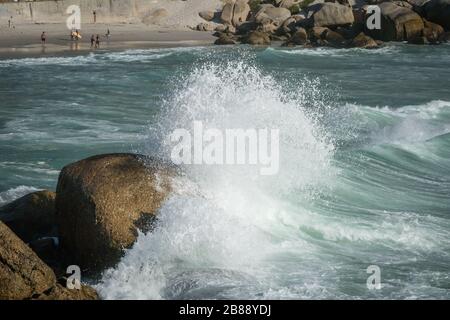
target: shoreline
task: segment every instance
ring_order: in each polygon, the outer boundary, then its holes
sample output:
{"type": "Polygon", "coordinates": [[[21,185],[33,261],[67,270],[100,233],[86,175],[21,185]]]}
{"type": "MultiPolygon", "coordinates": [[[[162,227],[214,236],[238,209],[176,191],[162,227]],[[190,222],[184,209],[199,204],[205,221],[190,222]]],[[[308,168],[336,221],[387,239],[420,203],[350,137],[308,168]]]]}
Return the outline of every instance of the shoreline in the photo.
{"type": "Polygon", "coordinates": [[[69,39],[69,30],[62,24],[22,24],[13,29],[0,29],[0,59],[7,59],[50,56],[57,55],[83,54],[91,52],[97,52],[131,49],[144,49],[201,46],[213,45],[215,38],[211,32],[203,32],[191,30],[177,30],[165,28],[152,28],[139,24],[86,24],[81,31],[83,38],[77,41],[69,39]],[[100,48],[96,49],[90,46],[90,34],[100,35],[100,48]],[[40,41],[40,35],[43,30],[47,35],[47,43],[43,46],[40,41]],[[104,35],[109,28],[112,35],[108,38],[104,35]]]}

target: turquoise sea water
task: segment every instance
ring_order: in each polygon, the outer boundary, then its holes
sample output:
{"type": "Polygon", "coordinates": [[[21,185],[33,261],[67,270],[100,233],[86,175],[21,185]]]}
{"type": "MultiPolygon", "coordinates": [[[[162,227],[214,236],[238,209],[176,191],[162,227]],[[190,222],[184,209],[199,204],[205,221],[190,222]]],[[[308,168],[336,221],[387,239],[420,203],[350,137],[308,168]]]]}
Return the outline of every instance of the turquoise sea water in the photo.
{"type": "Polygon", "coordinates": [[[116,268],[107,271],[96,287],[104,298],[180,299],[189,298],[253,298],[262,299],[333,298],[450,298],[450,46],[391,45],[375,50],[345,49],[297,49],[234,47],[206,47],[99,52],[78,56],[50,57],[0,60],[0,205],[36,189],[55,188],[59,171],[66,164],[90,155],[109,152],[138,152],[167,158],[165,137],[175,128],[187,127],[196,119],[216,128],[280,128],[280,171],[277,176],[261,177],[251,167],[229,168],[203,167],[185,168],[189,183],[181,180],[179,189],[197,190],[188,194],[181,192],[171,197],[161,209],[157,226],[152,234],[142,235],[116,268]],[[372,264],[381,269],[381,290],[368,290],[366,270],[372,264]]]}

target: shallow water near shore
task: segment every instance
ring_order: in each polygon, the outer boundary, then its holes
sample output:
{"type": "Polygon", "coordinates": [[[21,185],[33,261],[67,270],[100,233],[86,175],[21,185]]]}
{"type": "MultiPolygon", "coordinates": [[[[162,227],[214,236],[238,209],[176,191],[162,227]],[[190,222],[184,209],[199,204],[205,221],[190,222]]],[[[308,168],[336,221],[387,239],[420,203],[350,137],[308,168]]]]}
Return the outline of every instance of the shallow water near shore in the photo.
{"type": "Polygon", "coordinates": [[[190,128],[193,120],[200,120],[213,128],[280,128],[280,170],[277,176],[260,176],[253,166],[223,167],[197,166],[184,168],[190,182],[179,181],[180,187],[196,192],[174,194],[161,208],[155,231],[146,235],[142,234],[117,267],[106,272],[96,286],[104,299],[213,299],[384,298],[389,299],[450,298],[450,65],[450,46],[417,46],[397,44],[374,50],[224,47],[167,48],[94,53],[84,55],[0,60],[0,205],[37,189],[55,188],[59,171],[64,165],[91,155],[110,152],[136,152],[168,158],[167,134],[176,128],[190,128]],[[367,290],[367,268],[371,265],[380,266],[382,289],[367,290]]]}

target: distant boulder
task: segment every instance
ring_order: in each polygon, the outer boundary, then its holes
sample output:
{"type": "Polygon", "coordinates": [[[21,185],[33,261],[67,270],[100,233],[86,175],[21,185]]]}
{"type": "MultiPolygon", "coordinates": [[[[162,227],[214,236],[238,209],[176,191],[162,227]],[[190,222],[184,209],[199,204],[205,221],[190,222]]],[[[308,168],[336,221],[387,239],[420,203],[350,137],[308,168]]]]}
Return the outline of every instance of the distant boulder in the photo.
{"type": "Polygon", "coordinates": [[[427,20],[438,24],[445,28],[446,30],[450,30],[450,0],[431,0],[423,5],[424,13],[425,11],[425,16],[427,20]]]}
{"type": "Polygon", "coordinates": [[[265,5],[267,6],[261,6],[261,9],[256,13],[255,18],[256,22],[261,23],[264,19],[268,19],[280,26],[281,26],[284,21],[290,17],[291,17],[291,13],[288,9],[284,8],[274,7],[270,5],[265,5]]]}
{"type": "Polygon", "coordinates": [[[440,41],[444,38],[445,32],[443,27],[435,23],[430,22],[424,19],[424,32],[423,34],[426,38],[428,42],[432,43],[436,43],[440,41]]]}
{"type": "Polygon", "coordinates": [[[249,15],[250,11],[250,7],[248,4],[248,0],[237,0],[235,3],[233,11],[233,16],[232,21],[233,25],[237,27],[246,21],[249,15]]]}
{"type": "Polygon", "coordinates": [[[313,12],[312,17],[313,21],[313,25],[317,27],[335,27],[345,25],[351,25],[354,21],[354,17],[352,8],[348,6],[335,3],[325,2],[327,3],[320,4],[320,3],[309,7],[310,12],[313,12]]]}
{"type": "Polygon", "coordinates": [[[291,43],[297,45],[304,45],[308,43],[308,36],[306,30],[303,28],[299,28],[292,36],[289,41],[291,43]]]}
{"type": "Polygon", "coordinates": [[[215,42],[214,44],[219,45],[233,45],[237,43],[232,37],[224,33],[225,34],[221,34],[215,42]]]}
{"type": "Polygon", "coordinates": [[[243,42],[248,44],[255,45],[270,45],[271,41],[270,36],[266,33],[259,31],[251,31],[243,40],[243,42]]]}
{"type": "Polygon", "coordinates": [[[222,9],[221,17],[221,21],[225,24],[227,24],[232,25],[233,19],[233,14],[234,10],[235,2],[234,0],[227,0],[222,9]]]}
{"type": "Polygon", "coordinates": [[[361,32],[361,33],[357,35],[354,39],[352,39],[349,45],[350,47],[365,48],[367,49],[379,47],[375,40],[361,32]]]}
{"type": "Polygon", "coordinates": [[[415,12],[411,9],[405,7],[401,7],[393,3],[388,2],[384,2],[379,5],[381,12],[381,29],[368,30],[369,35],[376,39],[387,41],[404,41],[413,39],[423,35],[424,25],[422,18],[415,12]]]}
{"type": "Polygon", "coordinates": [[[214,24],[210,23],[208,23],[202,22],[198,24],[196,28],[197,31],[214,31],[216,27],[214,24]]]}
{"type": "Polygon", "coordinates": [[[204,19],[204,20],[209,21],[213,20],[215,17],[215,12],[211,10],[206,10],[208,11],[203,11],[199,12],[199,16],[204,19]]]}

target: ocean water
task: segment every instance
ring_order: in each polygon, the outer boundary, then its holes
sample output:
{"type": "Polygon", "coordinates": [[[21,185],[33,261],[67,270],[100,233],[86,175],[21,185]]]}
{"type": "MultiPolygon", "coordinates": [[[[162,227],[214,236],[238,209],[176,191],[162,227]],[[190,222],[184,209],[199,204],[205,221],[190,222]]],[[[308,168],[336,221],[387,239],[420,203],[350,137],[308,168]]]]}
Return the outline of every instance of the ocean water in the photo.
{"type": "Polygon", "coordinates": [[[110,152],[137,152],[169,159],[170,149],[166,136],[176,128],[190,128],[195,119],[213,128],[278,128],[280,132],[280,169],[276,176],[260,176],[254,166],[183,166],[185,177],[177,182],[177,190],[161,207],[154,232],[142,234],[116,267],[106,271],[95,284],[103,299],[387,299],[450,299],[450,46],[417,46],[398,44],[372,50],[348,49],[300,49],[233,47],[205,47],[98,52],[79,56],[49,57],[0,60],[0,205],[38,189],[55,188],[59,171],[65,164],[95,154],[110,152]],[[369,266],[379,266],[381,289],[369,290],[367,284],[369,266]]]}

